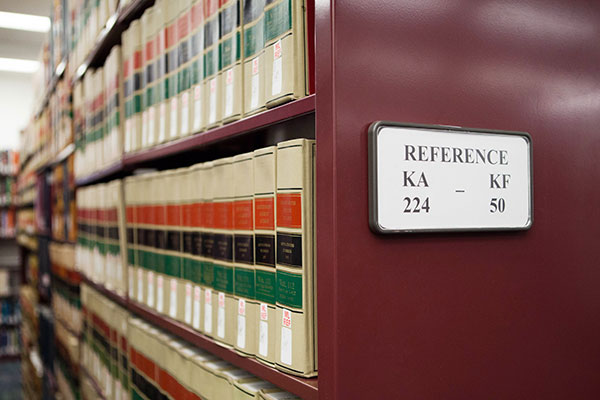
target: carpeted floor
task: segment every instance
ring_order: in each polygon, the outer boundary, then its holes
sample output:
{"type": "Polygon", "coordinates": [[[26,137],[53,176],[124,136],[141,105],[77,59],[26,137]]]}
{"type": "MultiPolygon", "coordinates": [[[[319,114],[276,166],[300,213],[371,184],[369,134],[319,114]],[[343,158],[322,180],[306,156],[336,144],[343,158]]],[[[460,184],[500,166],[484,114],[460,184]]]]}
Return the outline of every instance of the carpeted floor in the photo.
{"type": "Polygon", "coordinates": [[[21,375],[21,366],[20,361],[10,362],[4,361],[0,363],[0,400],[22,400],[21,375]]]}

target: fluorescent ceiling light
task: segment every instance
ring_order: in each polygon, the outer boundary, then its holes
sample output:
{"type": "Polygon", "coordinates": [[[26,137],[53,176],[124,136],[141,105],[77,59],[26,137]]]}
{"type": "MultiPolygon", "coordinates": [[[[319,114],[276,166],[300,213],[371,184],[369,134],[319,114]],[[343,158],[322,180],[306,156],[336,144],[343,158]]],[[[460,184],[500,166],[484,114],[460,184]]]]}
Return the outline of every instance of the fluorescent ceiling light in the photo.
{"type": "Polygon", "coordinates": [[[48,32],[50,29],[50,19],[47,17],[24,14],[17,13],[3,12],[0,11],[0,28],[12,29],[29,31],[40,32],[48,32]]]}
{"type": "Polygon", "coordinates": [[[18,72],[25,73],[32,73],[38,70],[39,66],[39,62],[34,60],[17,59],[5,58],[0,58],[0,71],[18,72]]]}

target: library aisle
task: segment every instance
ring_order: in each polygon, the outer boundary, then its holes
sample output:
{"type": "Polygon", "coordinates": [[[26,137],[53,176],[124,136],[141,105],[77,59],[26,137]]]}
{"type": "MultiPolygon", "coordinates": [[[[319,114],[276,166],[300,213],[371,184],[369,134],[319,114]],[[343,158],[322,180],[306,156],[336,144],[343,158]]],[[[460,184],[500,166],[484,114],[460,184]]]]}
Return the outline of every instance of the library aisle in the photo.
{"type": "Polygon", "coordinates": [[[468,0],[464,1],[414,0],[22,0],[0,3],[0,116],[6,122],[0,137],[0,398],[79,400],[214,400],[477,399],[600,398],[599,253],[595,242],[600,237],[598,143],[600,120],[600,5],[586,0],[468,0]]]}

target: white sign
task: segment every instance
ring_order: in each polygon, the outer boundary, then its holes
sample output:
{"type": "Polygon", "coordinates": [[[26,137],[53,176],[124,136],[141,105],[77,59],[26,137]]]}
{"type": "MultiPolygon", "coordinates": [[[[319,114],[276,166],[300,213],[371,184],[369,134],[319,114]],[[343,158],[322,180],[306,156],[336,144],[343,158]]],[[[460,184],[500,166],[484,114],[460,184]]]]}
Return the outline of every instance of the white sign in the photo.
{"type": "Polygon", "coordinates": [[[533,220],[531,151],[531,141],[528,134],[515,132],[496,132],[440,126],[412,126],[378,121],[372,125],[369,132],[370,226],[379,233],[433,231],[498,230],[522,230],[530,228],[533,220]]]}

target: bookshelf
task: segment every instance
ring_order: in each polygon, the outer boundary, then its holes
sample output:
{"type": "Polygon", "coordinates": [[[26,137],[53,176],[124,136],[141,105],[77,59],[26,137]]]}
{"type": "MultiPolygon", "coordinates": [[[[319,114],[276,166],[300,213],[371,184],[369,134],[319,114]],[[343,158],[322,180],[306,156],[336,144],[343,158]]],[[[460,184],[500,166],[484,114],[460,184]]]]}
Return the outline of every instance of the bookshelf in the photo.
{"type": "MultiPolygon", "coordinates": [[[[589,150],[597,148],[598,102],[570,109],[563,103],[565,90],[582,100],[597,80],[598,41],[592,34],[572,42],[555,40],[557,33],[544,23],[548,11],[539,2],[523,1],[534,23],[524,30],[514,29],[508,20],[497,20],[482,2],[454,4],[439,2],[377,2],[308,2],[309,28],[319,42],[309,41],[309,57],[316,94],[239,121],[126,156],[116,164],[75,181],[80,187],[128,175],[139,167],[166,169],[201,161],[209,150],[225,155],[253,148],[276,137],[293,138],[295,127],[311,126],[317,142],[317,255],[319,379],[298,379],[243,357],[179,323],[120,297],[83,277],[83,281],[117,303],[166,330],[306,399],[454,397],[458,393],[474,398],[496,396],[505,398],[596,397],[600,389],[592,371],[600,355],[595,344],[598,276],[595,239],[598,235],[597,224],[591,223],[585,199],[600,198],[599,175],[589,150]],[[536,222],[528,232],[446,233],[385,236],[374,235],[368,228],[367,130],[371,123],[378,120],[528,131],[533,137],[536,222]],[[588,57],[571,57],[567,67],[564,54],[587,48],[588,57]],[[486,15],[495,21],[492,28],[485,20],[486,15]],[[525,37],[536,28],[537,36],[525,37]]],[[[75,79],[80,79],[88,66],[98,65],[134,15],[138,15],[153,2],[134,0],[99,40],[75,79]]],[[[584,16],[600,16],[600,9],[584,1],[568,4],[574,22],[597,29],[600,18],[591,21],[584,16]]]]}

